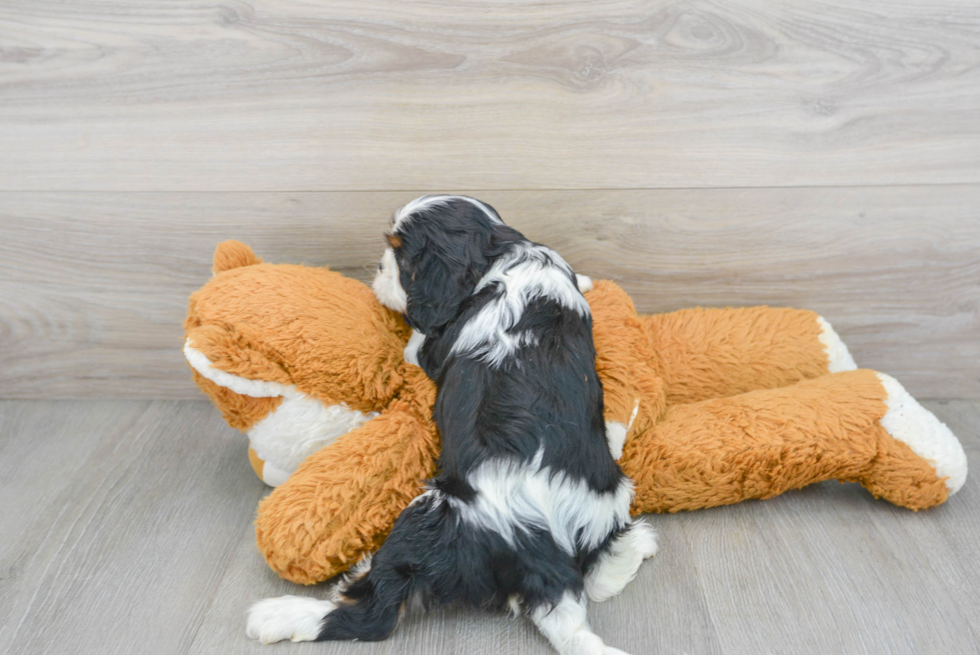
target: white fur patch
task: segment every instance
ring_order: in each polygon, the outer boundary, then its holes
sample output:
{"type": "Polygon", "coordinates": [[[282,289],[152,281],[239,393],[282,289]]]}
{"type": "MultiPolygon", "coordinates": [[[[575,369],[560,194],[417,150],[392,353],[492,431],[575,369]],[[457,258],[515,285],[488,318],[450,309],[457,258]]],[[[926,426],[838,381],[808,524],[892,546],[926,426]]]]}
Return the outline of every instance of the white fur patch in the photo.
{"type": "Polygon", "coordinates": [[[293,389],[276,409],[248,430],[251,445],[259,457],[266,462],[274,462],[275,467],[291,474],[308,456],[332,443],[339,437],[361,426],[379,414],[374,412],[364,413],[341,404],[327,406],[318,400],[300,394],[293,389]]]}
{"type": "Polygon", "coordinates": [[[541,632],[551,643],[560,655],[627,655],[620,650],[606,646],[598,635],[593,633],[587,619],[585,598],[576,598],[571,592],[566,592],[561,601],[553,607],[539,607],[529,616],[541,632]]]}
{"type": "Polygon", "coordinates": [[[606,421],[605,426],[607,441],[610,452],[615,460],[619,460],[621,458],[628,430],[627,426],[617,421],[606,421]]]}
{"type": "Polygon", "coordinates": [[[516,533],[534,527],[548,531],[559,546],[569,554],[574,554],[577,550],[594,548],[612,532],[630,521],[629,510],[633,495],[633,482],[625,477],[617,489],[609,493],[596,493],[582,480],[569,479],[562,471],[554,472],[541,464],[544,451],[540,450],[529,464],[497,459],[485,462],[469,473],[467,481],[477,494],[470,503],[451,496],[445,497],[467,523],[497,533],[513,547],[516,533]]]}
{"type": "Polygon", "coordinates": [[[602,554],[585,580],[585,588],[588,595],[594,601],[601,602],[621,592],[635,576],[643,560],[654,556],[658,551],[657,536],[652,527],[644,521],[636,520],[627,531],[620,535],[612,544],[609,549],[602,554]]]}
{"type": "Polygon", "coordinates": [[[365,575],[369,573],[372,565],[373,553],[367,553],[360,558],[341,578],[337,584],[332,587],[330,599],[336,604],[340,604],[343,598],[342,594],[355,582],[365,575]]]}
{"type": "Polygon", "coordinates": [[[396,312],[403,313],[407,311],[407,294],[400,281],[400,271],[392,248],[387,248],[384,252],[378,270],[372,283],[372,289],[381,304],[396,312]]]}
{"type": "Polygon", "coordinates": [[[882,373],[876,373],[888,396],[885,400],[888,410],[880,422],[882,426],[892,437],[908,445],[916,454],[925,459],[935,468],[938,477],[944,478],[949,494],[953,495],[963,487],[967,476],[967,459],[961,444],[952,431],[933,414],[922,406],[892,377],[882,373]]]}
{"type": "Polygon", "coordinates": [[[501,220],[487,205],[477,199],[466,196],[450,195],[426,195],[412,200],[394,213],[392,220],[392,231],[396,233],[400,226],[408,221],[412,215],[422,210],[436,206],[445,205],[454,200],[467,202],[477,207],[494,223],[501,224],[501,220]]]}
{"type": "Polygon", "coordinates": [[[848,349],[828,321],[821,316],[817,316],[817,321],[821,329],[818,339],[821,343],[828,358],[828,372],[833,373],[856,370],[857,366],[848,349]]]}
{"type": "Polygon", "coordinates": [[[288,595],[280,597],[265,599],[256,603],[249,609],[248,614],[246,633],[249,638],[260,640],[264,645],[288,639],[295,642],[315,640],[319,634],[325,617],[337,607],[332,601],[288,595]]]}
{"type": "Polygon", "coordinates": [[[417,366],[419,366],[419,361],[418,357],[419,351],[424,343],[425,339],[425,335],[413,329],[411,336],[404,350],[404,358],[407,363],[417,366]]]}
{"type": "Polygon", "coordinates": [[[572,280],[570,267],[558,254],[543,246],[523,243],[516,245],[506,254],[497,259],[475,288],[474,294],[494,283],[502,290],[502,295],[490,301],[463,326],[450,354],[465,354],[479,359],[492,366],[499,366],[505,357],[521,347],[536,343],[534,335],[524,332],[515,334],[510,331],[519,322],[528,303],[536,298],[545,297],[553,300],[585,317],[590,315],[589,305],[572,280]]]}

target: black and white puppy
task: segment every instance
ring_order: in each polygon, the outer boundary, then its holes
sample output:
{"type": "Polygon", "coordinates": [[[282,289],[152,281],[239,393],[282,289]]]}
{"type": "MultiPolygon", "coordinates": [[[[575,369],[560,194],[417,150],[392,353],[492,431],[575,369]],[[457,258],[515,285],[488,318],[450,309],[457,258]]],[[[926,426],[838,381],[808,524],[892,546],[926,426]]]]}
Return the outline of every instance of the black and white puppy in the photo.
{"type": "Polygon", "coordinates": [[[248,635],[263,641],[292,640],[384,639],[394,630],[402,605],[412,597],[431,607],[458,600],[482,607],[522,608],[562,655],[616,654],[588,627],[585,596],[601,601],[619,592],[635,575],[641,561],[657,552],[656,537],[646,523],[633,521],[628,515],[634,486],[616,464],[606,438],[601,384],[596,374],[590,310],[571,268],[558,254],[504,225],[494,208],[475,199],[458,196],[427,196],[409,203],[395,214],[386,249],[373,287],[382,303],[406,316],[415,333],[405,352],[438,384],[433,416],[443,436],[438,477],[400,516],[387,540],[373,557],[348,578],[333,601],[288,596],[262,601],[250,610],[248,635]]]}

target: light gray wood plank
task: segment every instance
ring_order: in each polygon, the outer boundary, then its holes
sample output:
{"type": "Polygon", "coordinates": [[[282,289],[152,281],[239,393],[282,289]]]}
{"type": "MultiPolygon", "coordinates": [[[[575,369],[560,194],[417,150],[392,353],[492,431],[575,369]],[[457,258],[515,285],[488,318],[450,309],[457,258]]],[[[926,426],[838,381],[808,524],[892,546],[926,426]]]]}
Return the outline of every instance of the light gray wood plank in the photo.
{"type": "Polygon", "coordinates": [[[228,559],[242,539],[251,539],[251,520],[257,498],[266,489],[249,470],[242,436],[229,429],[207,403],[117,402],[92,403],[8,402],[0,404],[3,413],[4,467],[23,466],[9,483],[4,483],[4,505],[13,505],[14,511],[3,516],[4,542],[0,555],[0,571],[14,572],[3,584],[0,647],[6,653],[125,653],[129,652],[184,653],[193,639],[214,589],[224,573],[228,559]]]}
{"type": "Polygon", "coordinates": [[[104,462],[107,454],[136,425],[151,403],[145,402],[87,404],[78,401],[61,403],[39,402],[0,402],[0,556],[0,651],[8,645],[29,608],[47,570],[54,566],[79,510],[87,501],[86,492],[92,489],[85,479],[93,460],[104,462]]]}
{"type": "MultiPolygon", "coordinates": [[[[244,611],[257,598],[286,593],[324,595],[325,587],[298,587],[275,577],[255,550],[252,522],[255,501],[267,491],[249,470],[240,436],[224,428],[215,410],[201,402],[75,401],[0,401],[0,531],[0,652],[11,653],[172,653],[265,653],[269,650],[244,636],[244,611]]],[[[913,514],[876,500],[856,485],[821,484],[773,499],[696,512],[646,517],[660,530],[662,549],[621,596],[590,607],[590,620],[608,642],[635,654],[657,652],[741,655],[778,650],[803,655],[828,653],[977,653],[980,618],[975,550],[980,533],[976,499],[980,496],[980,483],[974,475],[959,494],[942,507],[913,514]]],[[[428,614],[410,613],[388,642],[279,645],[297,654],[482,655],[505,652],[550,654],[550,648],[526,621],[453,607],[428,614]]],[[[980,456],[980,402],[954,401],[927,404],[959,434],[971,459],[980,456]]]]}
{"type": "Polygon", "coordinates": [[[968,460],[973,466],[972,479],[951,502],[923,514],[922,520],[902,522],[902,532],[895,530],[892,537],[896,541],[901,540],[901,547],[913,551],[918,562],[930,567],[959,610],[970,619],[974,637],[974,644],[980,644],[980,570],[976,565],[968,566],[961,563],[971,561],[976,562],[977,542],[977,531],[980,524],[980,486],[977,482],[977,465],[980,460],[980,403],[960,400],[924,402],[924,404],[962,438],[968,460]]]}
{"type": "MultiPolygon", "coordinates": [[[[596,191],[470,191],[495,205],[510,224],[560,251],[581,272],[622,283],[643,312],[668,311],[684,307],[765,304],[811,308],[826,316],[842,335],[860,365],[894,374],[918,397],[980,397],[980,285],[980,184],[946,187],[596,191]]],[[[221,239],[236,238],[251,244],[268,261],[328,265],[348,275],[368,281],[382,246],[381,235],[393,210],[420,192],[276,193],[0,193],[0,393],[2,398],[125,397],[199,398],[180,353],[187,296],[209,279],[212,250],[221,239]]]]}
{"type": "MultiPolygon", "coordinates": [[[[690,549],[677,526],[667,524],[660,527],[662,554],[643,567],[638,578],[618,597],[604,603],[591,605],[589,613],[591,625],[608,643],[635,655],[655,652],[711,655],[727,652],[719,642],[706,609],[708,603],[698,582],[692,574],[695,568],[690,549]]],[[[418,611],[409,612],[389,640],[375,643],[356,643],[290,644],[296,655],[432,655],[438,654],[487,655],[499,653],[520,653],[530,655],[550,655],[554,652],[527,620],[454,606],[425,614],[418,611]]],[[[190,651],[192,655],[217,652],[239,655],[263,653],[263,646],[244,638],[244,616],[250,604],[262,598],[288,594],[322,597],[328,592],[329,585],[306,587],[292,584],[278,578],[265,566],[252,542],[242,544],[228,569],[236,573],[225,576],[190,651]]]]}
{"type": "Polygon", "coordinates": [[[756,0],[723,3],[604,0],[528,3],[440,0],[434,2],[253,0],[220,6],[188,3],[9,0],[0,7],[0,187],[17,190],[370,190],[432,188],[630,188],[947,183],[980,182],[980,54],[980,8],[973,0],[774,3],[756,0]]]}
{"type": "MultiPolygon", "coordinates": [[[[670,517],[681,522],[693,549],[712,622],[729,653],[769,652],[776,643],[782,653],[979,653],[980,613],[969,585],[977,576],[970,558],[943,536],[955,531],[963,546],[980,535],[974,499],[980,488],[974,475],[960,493],[938,509],[912,513],[876,500],[856,485],[821,484],[774,499],[670,517]],[[924,532],[932,536],[922,542],[917,537],[924,532]]],[[[958,433],[971,454],[976,454],[980,439],[975,422],[958,433]]],[[[929,404],[941,419],[948,420],[943,406],[929,404]]]]}

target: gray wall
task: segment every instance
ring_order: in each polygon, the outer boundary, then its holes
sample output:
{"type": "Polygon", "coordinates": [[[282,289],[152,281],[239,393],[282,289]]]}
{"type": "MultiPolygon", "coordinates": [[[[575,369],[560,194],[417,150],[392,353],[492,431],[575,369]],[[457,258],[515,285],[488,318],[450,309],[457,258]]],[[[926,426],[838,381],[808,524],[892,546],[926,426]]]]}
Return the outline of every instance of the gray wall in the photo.
{"type": "Polygon", "coordinates": [[[198,398],[179,351],[187,295],[207,280],[213,245],[227,237],[247,241],[267,260],[326,265],[367,280],[391,210],[421,192],[450,190],[479,195],[530,237],[559,249],[580,272],[621,282],[644,312],[665,311],[695,305],[794,305],[816,309],[834,323],[861,365],[890,372],[920,397],[980,397],[980,40],[980,7],[974,2],[861,2],[781,4],[752,0],[720,4],[594,1],[513,5],[499,2],[245,2],[219,6],[164,2],[43,4],[32,0],[10,0],[0,10],[0,398],[198,398]]]}

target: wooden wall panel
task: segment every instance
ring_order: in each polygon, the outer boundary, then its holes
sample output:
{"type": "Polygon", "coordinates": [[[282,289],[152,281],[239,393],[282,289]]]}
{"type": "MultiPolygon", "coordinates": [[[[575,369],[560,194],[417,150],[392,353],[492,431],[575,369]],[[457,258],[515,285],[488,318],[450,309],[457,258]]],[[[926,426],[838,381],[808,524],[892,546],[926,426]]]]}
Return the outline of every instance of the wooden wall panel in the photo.
{"type": "Polygon", "coordinates": [[[248,0],[233,3],[6,0],[0,7],[0,190],[346,191],[431,188],[544,189],[864,185],[980,182],[980,4],[972,0],[774,2],[743,0],[720,3],[653,0],[586,0],[532,3],[491,0],[437,0],[421,3],[386,0],[248,0]]]}
{"type": "MultiPolygon", "coordinates": [[[[980,185],[864,188],[601,191],[469,191],[495,205],[509,223],[563,253],[580,272],[616,280],[630,292],[642,312],[667,311],[688,306],[769,304],[809,307],[823,314],[837,327],[860,364],[894,374],[919,397],[980,397],[980,185]]],[[[208,279],[212,249],[221,239],[236,238],[251,244],[267,261],[326,265],[366,281],[383,246],[381,236],[392,210],[420,192],[272,193],[24,193],[0,193],[0,398],[68,397],[197,398],[179,350],[187,296],[208,279]]]]}

